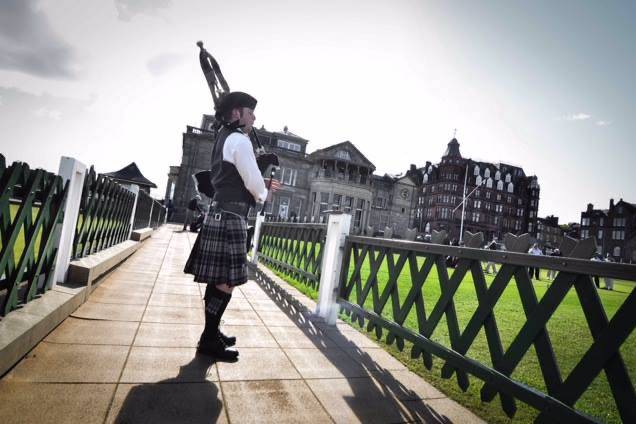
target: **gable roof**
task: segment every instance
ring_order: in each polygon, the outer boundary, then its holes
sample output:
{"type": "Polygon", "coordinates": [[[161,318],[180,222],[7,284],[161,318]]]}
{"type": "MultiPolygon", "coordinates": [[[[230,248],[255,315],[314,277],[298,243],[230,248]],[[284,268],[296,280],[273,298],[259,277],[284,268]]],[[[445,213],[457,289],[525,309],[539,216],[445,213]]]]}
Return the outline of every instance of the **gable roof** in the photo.
{"type": "MultiPolygon", "coordinates": [[[[317,150],[307,156],[311,159],[327,158],[331,159],[335,157],[329,153],[336,151],[343,148],[348,149],[352,151],[361,158],[365,166],[367,166],[372,169],[372,173],[376,168],[374,164],[360,152],[354,144],[347,140],[346,141],[317,150]]],[[[355,160],[351,162],[356,163],[355,160]]]]}
{"type": "Polygon", "coordinates": [[[152,182],[145,177],[143,175],[134,161],[125,167],[119,170],[114,172],[104,173],[103,175],[109,176],[119,181],[137,184],[141,186],[145,186],[153,188],[157,188],[157,186],[152,182]]]}

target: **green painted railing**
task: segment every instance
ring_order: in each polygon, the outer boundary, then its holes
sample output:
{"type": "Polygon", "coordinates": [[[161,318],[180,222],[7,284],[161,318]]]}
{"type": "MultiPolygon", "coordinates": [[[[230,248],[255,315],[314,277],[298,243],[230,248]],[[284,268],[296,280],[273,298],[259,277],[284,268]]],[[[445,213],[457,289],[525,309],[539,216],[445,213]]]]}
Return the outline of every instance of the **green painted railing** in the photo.
{"type": "Polygon", "coordinates": [[[261,229],[258,248],[260,261],[285,274],[315,289],[319,287],[323,248],[327,229],[327,224],[279,222],[263,222],[261,229]]]}
{"type": "MultiPolygon", "coordinates": [[[[517,399],[538,410],[535,422],[595,422],[602,418],[589,415],[578,402],[592,385],[607,384],[607,389],[597,394],[607,398],[601,408],[604,418],[615,402],[616,414],[625,423],[636,423],[636,394],[629,374],[634,372],[635,338],[628,338],[636,326],[636,266],[588,261],[596,246],[591,239],[576,243],[570,239],[570,245],[563,248],[565,257],[533,256],[527,254],[529,236],[506,235],[507,252],[470,248],[482,245],[484,236],[467,234],[465,247],[459,247],[353,236],[346,238],[339,292],[339,304],[352,320],[381,338],[385,334],[385,342],[404,350],[406,341],[410,342],[412,359],[421,358],[428,369],[432,369],[434,356],[443,360],[442,378],[456,376],[459,387],[466,392],[470,385],[469,374],[484,382],[480,392],[482,401],[490,402],[499,394],[503,411],[512,418],[517,410],[517,399]],[[624,300],[606,310],[591,276],[632,281],[622,285],[628,290],[624,300]],[[528,267],[557,270],[557,277],[539,292],[528,273],[528,267]],[[492,262],[502,265],[493,280],[486,279],[481,262],[492,262]],[[556,315],[562,317],[580,317],[574,322],[550,321],[556,315]],[[563,372],[556,357],[567,358],[567,372],[563,372]],[[529,383],[528,369],[536,376],[534,386],[529,383]],[[604,372],[607,383],[594,381],[604,372]],[[528,361],[537,365],[527,368],[528,361]]],[[[607,296],[605,302],[616,302],[615,296],[607,296]]]]}
{"type": "Polygon", "coordinates": [[[151,219],[151,214],[153,207],[153,203],[154,201],[150,195],[143,191],[139,191],[138,196],[133,226],[133,230],[136,230],[149,227],[151,219]]]}
{"type": "Polygon", "coordinates": [[[128,239],[131,221],[132,209],[134,205],[135,197],[134,193],[123,187],[111,178],[101,174],[97,174],[92,166],[86,174],[80,204],[80,209],[73,243],[72,258],[77,259],[103,250],[128,239]]]}
{"type": "Polygon", "coordinates": [[[68,185],[63,183],[61,177],[40,169],[31,170],[27,164],[20,162],[15,162],[7,169],[4,156],[0,154],[0,239],[2,247],[0,251],[0,288],[1,304],[0,315],[5,315],[22,303],[26,303],[49,289],[54,274],[60,227],[62,222],[68,185]]]}

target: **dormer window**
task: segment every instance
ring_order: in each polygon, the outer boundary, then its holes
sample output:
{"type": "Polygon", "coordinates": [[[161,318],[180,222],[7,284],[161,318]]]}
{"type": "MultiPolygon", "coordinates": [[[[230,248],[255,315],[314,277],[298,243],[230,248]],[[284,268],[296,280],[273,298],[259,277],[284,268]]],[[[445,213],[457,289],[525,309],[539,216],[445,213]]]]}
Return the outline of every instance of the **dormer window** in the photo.
{"type": "Polygon", "coordinates": [[[505,182],[508,183],[512,182],[511,181],[511,176],[508,172],[508,174],[506,174],[505,178],[505,182]]]}
{"type": "Polygon", "coordinates": [[[349,152],[345,150],[338,150],[336,153],[336,158],[349,161],[351,160],[349,152]]]}
{"type": "Polygon", "coordinates": [[[486,178],[490,178],[490,169],[486,168],[484,173],[484,177],[486,178]]]}
{"type": "Polygon", "coordinates": [[[300,152],[301,148],[300,144],[296,143],[289,142],[285,140],[278,139],[277,142],[277,146],[281,148],[293,151],[300,152]]]}
{"type": "Polygon", "coordinates": [[[501,175],[500,171],[497,171],[495,174],[495,180],[499,180],[501,179],[501,175]]]}

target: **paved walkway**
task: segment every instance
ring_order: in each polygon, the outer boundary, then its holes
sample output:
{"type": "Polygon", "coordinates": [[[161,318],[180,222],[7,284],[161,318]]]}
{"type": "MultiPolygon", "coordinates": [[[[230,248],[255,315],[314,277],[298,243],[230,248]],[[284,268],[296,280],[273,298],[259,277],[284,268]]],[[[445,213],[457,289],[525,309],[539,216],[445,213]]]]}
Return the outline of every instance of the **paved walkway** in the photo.
{"type": "Polygon", "coordinates": [[[122,423],[301,422],[378,422],[481,422],[477,417],[445,396],[406,368],[365,336],[343,323],[329,328],[309,313],[316,304],[283,282],[281,287],[309,309],[300,308],[282,300],[253,280],[236,290],[224,317],[224,332],[238,336],[239,363],[215,363],[205,357],[195,355],[195,346],[203,326],[202,294],[205,288],[181,272],[196,235],[178,232],[178,226],[164,226],[135,254],[106,277],[86,302],[35,348],[0,381],[0,420],[4,423],[122,423]]]}

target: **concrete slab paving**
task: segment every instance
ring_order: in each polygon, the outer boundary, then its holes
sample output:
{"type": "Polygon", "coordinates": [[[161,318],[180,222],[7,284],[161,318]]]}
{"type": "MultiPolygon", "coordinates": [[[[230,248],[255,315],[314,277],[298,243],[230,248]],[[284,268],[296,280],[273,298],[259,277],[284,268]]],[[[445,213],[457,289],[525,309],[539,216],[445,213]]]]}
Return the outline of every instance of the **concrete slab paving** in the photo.
{"type": "Polygon", "coordinates": [[[78,344],[107,345],[119,345],[130,346],[135,336],[138,326],[137,322],[93,320],[80,319],[69,317],[44,339],[45,341],[53,343],[78,344]]]}
{"type": "Polygon", "coordinates": [[[205,361],[195,355],[195,348],[163,347],[138,347],[134,346],[130,351],[120,382],[127,383],[153,383],[171,379],[175,382],[191,382],[218,381],[216,366],[205,361]]]}
{"type": "Polygon", "coordinates": [[[42,342],[34,349],[4,377],[8,381],[15,381],[49,383],[116,383],[123,368],[129,348],[125,346],[114,346],[70,344],[61,344],[42,342]]]}
{"type": "Polygon", "coordinates": [[[144,312],[145,306],[143,305],[133,305],[111,304],[93,302],[89,300],[77,309],[71,316],[74,317],[88,319],[94,319],[128,321],[139,321],[144,312]]]}
{"type": "Polygon", "coordinates": [[[251,281],[235,290],[222,322],[222,331],[238,338],[239,363],[215,363],[211,358],[194,354],[204,321],[202,297],[206,287],[181,272],[196,236],[169,225],[157,230],[133,256],[104,278],[88,300],[0,380],[0,414],[5,422],[196,423],[223,422],[300,422],[480,422],[476,416],[447,398],[384,351],[374,342],[340,320],[336,326],[329,326],[311,313],[316,303],[281,282],[299,301],[289,302],[251,281]]]}
{"type": "Polygon", "coordinates": [[[300,379],[301,377],[284,352],[279,348],[241,348],[239,357],[240,365],[229,363],[217,363],[220,381],[272,380],[277,379],[300,379]]]}
{"type": "Polygon", "coordinates": [[[189,324],[204,324],[204,314],[202,305],[198,308],[173,307],[165,306],[159,306],[147,305],[142,322],[170,323],[189,324]]]}
{"type": "Polygon", "coordinates": [[[301,421],[311,423],[333,423],[331,419],[303,380],[277,380],[270,381],[221,382],[227,406],[227,411],[231,422],[240,423],[261,423],[265,422],[278,423],[296,423],[301,421]]]}
{"type": "Polygon", "coordinates": [[[52,384],[0,381],[0,414],[3,424],[14,424],[33,423],[44,424],[75,423],[100,424],[104,422],[110,403],[116,388],[116,384],[52,384]]]}
{"type": "Polygon", "coordinates": [[[142,322],[139,326],[134,342],[134,346],[165,347],[196,347],[198,341],[204,326],[200,324],[156,323],[142,322]]]}

